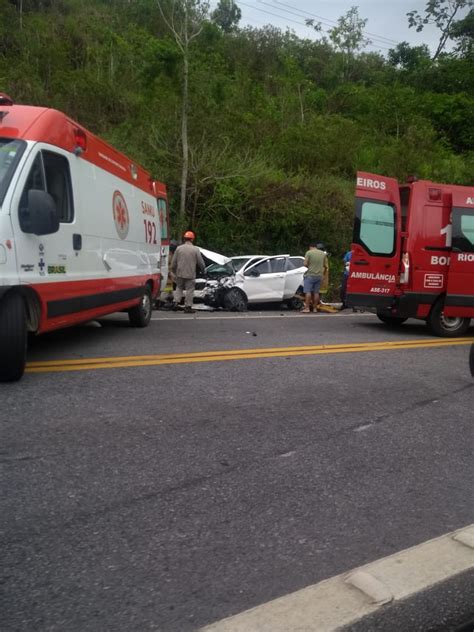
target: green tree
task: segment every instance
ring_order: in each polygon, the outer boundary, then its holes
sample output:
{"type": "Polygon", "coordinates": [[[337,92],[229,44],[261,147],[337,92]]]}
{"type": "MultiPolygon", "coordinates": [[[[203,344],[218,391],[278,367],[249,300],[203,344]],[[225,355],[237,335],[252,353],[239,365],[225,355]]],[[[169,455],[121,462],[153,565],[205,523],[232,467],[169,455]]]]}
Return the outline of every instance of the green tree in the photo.
{"type": "Polygon", "coordinates": [[[353,6],[347,13],[338,19],[338,25],[333,28],[329,31],[329,37],[335,48],[341,52],[343,60],[343,73],[345,78],[349,78],[351,62],[355,54],[361,50],[370,43],[369,39],[364,36],[364,29],[368,20],[360,18],[357,7],[353,6]]]}
{"type": "Polygon", "coordinates": [[[229,33],[237,29],[242,14],[240,9],[234,0],[219,0],[217,7],[211,15],[212,19],[224,32],[229,33]]]}
{"type": "Polygon", "coordinates": [[[427,24],[434,24],[440,31],[440,38],[435,52],[432,58],[433,61],[436,60],[444,49],[448,40],[452,37],[455,23],[454,19],[460,10],[468,6],[472,6],[472,0],[427,0],[425,11],[423,15],[416,10],[407,13],[409,26],[415,28],[417,32],[421,32],[427,24]]]}
{"type": "Polygon", "coordinates": [[[163,19],[173,36],[182,56],[183,65],[182,84],[181,132],[182,138],[182,167],[180,193],[180,203],[178,219],[183,229],[185,222],[189,161],[188,117],[189,111],[189,82],[190,50],[192,42],[201,34],[203,27],[203,23],[208,13],[209,3],[204,0],[171,0],[171,12],[167,14],[160,1],[158,5],[163,19]]]}

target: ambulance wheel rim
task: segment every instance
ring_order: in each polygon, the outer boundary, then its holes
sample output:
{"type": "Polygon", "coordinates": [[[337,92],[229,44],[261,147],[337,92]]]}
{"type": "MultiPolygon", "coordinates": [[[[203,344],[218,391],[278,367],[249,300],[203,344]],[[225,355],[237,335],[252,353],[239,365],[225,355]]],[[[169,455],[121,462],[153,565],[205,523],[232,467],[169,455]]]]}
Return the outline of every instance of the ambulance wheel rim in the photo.
{"type": "Polygon", "coordinates": [[[459,317],[451,317],[445,316],[442,312],[440,319],[442,326],[446,329],[453,330],[458,329],[461,325],[463,321],[463,319],[459,317]]]}
{"type": "Polygon", "coordinates": [[[144,313],[147,318],[149,316],[148,315],[151,311],[152,304],[151,303],[151,298],[149,292],[145,292],[144,297],[143,295],[141,306],[144,313]]]}

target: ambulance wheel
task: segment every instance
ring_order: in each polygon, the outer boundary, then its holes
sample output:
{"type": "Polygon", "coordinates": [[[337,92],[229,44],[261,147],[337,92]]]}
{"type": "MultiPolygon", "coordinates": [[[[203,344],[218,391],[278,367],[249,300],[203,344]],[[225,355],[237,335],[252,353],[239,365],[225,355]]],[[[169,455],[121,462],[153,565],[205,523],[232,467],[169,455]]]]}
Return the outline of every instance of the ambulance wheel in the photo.
{"type": "Polygon", "coordinates": [[[8,292],[0,301],[0,382],[16,381],[20,379],[23,375],[26,362],[27,340],[27,329],[25,304],[21,295],[14,292],[8,292]]]}
{"type": "Polygon", "coordinates": [[[442,337],[455,337],[464,335],[469,328],[470,320],[469,318],[456,317],[449,317],[444,315],[443,311],[444,303],[442,300],[438,300],[433,306],[427,320],[427,324],[430,330],[434,335],[442,337]]]}
{"type": "Polygon", "coordinates": [[[248,302],[246,294],[239,288],[234,287],[229,289],[225,294],[223,298],[223,307],[229,311],[242,312],[247,311],[248,306],[248,302]]]}
{"type": "Polygon", "coordinates": [[[153,309],[152,302],[151,291],[148,285],[145,289],[144,294],[139,304],[128,311],[129,319],[131,326],[141,328],[148,326],[151,318],[153,309]]]}
{"type": "Polygon", "coordinates": [[[403,324],[407,319],[407,318],[392,316],[388,316],[379,312],[376,314],[380,321],[387,325],[391,327],[397,327],[403,324]]]}

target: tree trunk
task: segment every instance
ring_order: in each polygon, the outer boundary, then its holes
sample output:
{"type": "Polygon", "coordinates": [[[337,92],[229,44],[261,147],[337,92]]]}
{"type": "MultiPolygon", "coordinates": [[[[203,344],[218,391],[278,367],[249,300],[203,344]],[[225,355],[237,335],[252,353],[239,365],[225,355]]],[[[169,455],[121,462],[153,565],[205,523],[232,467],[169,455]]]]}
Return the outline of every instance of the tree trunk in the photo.
{"type": "Polygon", "coordinates": [[[189,161],[188,130],[188,91],[189,69],[189,50],[188,27],[188,17],[186,3],[184,9],[184,18],[185,22],[184,26],[183,57],[183,85],[182,108],[182,123],[181,127],[182,139],[182,169],[181,182],[180,201],[179,218],[180,230],[185,230],[186,198],[189,161]]]}
{"type": "Polygon", "coordinates": [[[298,88],[298,92],[300,108],[301,122],[303,125],[305,121],[304,111],[303,98],[302,92],[301,85],[299,82],[297,86],[298,88]]]}
{"type": "Polygon", "coordinates": [[[187,127],[188,103],[188,82],[189,66],[187,50],[183,60],[184,64],[183,77],[182,123],[181,127],[182,137],[182,171],[181,182],[180,201],[179,220],[181,228],[184,228],[185,218],[187,185],[189,162],[188,131],[187,127]]]}

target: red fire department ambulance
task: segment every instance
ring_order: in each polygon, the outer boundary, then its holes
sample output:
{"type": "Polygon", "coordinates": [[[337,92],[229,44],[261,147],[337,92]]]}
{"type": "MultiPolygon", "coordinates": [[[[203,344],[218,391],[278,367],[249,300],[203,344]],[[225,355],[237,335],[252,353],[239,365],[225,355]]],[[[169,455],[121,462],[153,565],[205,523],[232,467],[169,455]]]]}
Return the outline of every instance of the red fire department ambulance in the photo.
{"type": "Polygon", "coordinates": [[[143,327],[149,323],[152,311],[152,302],[167,274],[168,234],[166,190],[164,185],[154,181],[146,171],[62,113],[52,109],[16,105],[5,95],[0,95],[0,381],[19,380],[25,367],[27,332],[41,333],[72,325],[118,311],[127,311],[132,326],[143,327]]]}
{"type": "Polygon", "coordinates": [[[350,270],[347,291],[347,303],[354,307],[374,308],[380,320],[390,325],[397,325],[412,317],[425,320],[433,333],[439,336],[451,337],[464,335],[474,314],[474,187],[441,184],[413,179],[409,183],[400,185],[396,180],[360,171],[357,175],[355,219],[350,270]]]}

